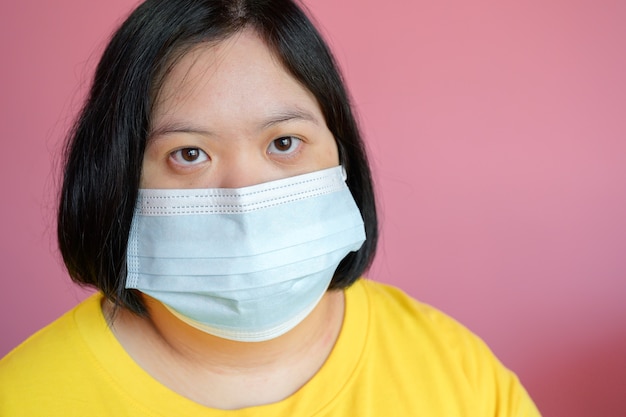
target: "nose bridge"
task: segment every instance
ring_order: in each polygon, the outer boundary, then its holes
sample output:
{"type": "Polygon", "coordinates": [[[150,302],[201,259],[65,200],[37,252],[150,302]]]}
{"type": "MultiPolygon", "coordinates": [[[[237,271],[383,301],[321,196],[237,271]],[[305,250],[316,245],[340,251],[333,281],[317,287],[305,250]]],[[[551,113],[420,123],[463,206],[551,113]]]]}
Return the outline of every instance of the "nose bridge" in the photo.
{"type": "Polygon", "coordinates": [[[239,149],[220,161],[219,171],[220,171],[218,188],[240,188],[261,183],[266,181],[264,170],[264,163],[259,156],[255,156],[253,152],[246,151],[245,149],[239,149]]]}

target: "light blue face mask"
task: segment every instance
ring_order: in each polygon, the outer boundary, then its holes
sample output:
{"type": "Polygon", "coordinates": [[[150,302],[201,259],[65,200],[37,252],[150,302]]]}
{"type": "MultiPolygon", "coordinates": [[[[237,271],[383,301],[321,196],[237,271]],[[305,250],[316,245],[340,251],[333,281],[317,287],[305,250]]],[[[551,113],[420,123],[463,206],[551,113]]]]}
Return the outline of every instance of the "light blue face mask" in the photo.
{"type": "Polygon", "coordinates": [[[338,167],[238,189],[189,189],[181,190],[141,189],[132,224],[127,253],[128,271],[126,287],[140,290],[161,302],[179,319],[196,328],[216,336],[237,341],[264,341],[280,336],[299,324],[314,308],[323,296],[339,263],[349,252],[358,250],[366,238],[360,213],[345,182],[342,167],[338,167]]]}

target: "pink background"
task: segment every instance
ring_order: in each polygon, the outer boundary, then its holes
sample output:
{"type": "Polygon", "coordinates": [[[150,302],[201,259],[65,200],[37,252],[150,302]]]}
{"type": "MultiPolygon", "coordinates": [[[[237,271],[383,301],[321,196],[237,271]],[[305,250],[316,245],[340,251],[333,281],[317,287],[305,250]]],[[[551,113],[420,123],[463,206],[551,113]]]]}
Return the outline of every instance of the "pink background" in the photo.
{"type": "MultiPolygon", "coordinates": [[[[626,413],[626,23],[626,3],[618,0],[490,2],[392,0],[309,0],[309,5],[335,51],[353,96],[371,154],[380,201],[383,238],[370,278],[396,284],[414,296],[448,312],[483,337],[506,364],[516,371],[546,416],[617,416],[626,413]]],[[[0,186],[3,193],[0,216],[0,256],[3,280],[0,295],[0,356],[78,302],[86,294],[69,282],[56,251],[54,213],[60,144],[82,98],[94,65],[110,31],[136,1],[112,0],[105,2],[20,0],[0,3],[0,107],[2,147],[0,186]]]]}

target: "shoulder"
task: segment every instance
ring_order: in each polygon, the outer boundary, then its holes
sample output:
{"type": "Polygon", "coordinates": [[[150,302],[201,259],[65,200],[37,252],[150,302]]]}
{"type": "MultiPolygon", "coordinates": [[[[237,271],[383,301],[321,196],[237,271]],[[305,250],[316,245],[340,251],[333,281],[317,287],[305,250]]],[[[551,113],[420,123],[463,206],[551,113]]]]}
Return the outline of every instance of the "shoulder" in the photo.
{"type": "Polygon", "coordinates": [[[397,339],[403,339],[408,343],[418,344],[423,349],[430,349],[432,353],[441,356],[445,355],[447,360],[454,359],[464,366],[468,373],[472,370],[470,365],[478,361],[489,361],[498,362],[491,351],[481,339],[458,321],[433,306],[420,302],[396,287],[367,280],[363,280],[362,285],[369,300],[372,318],[372,331],[380,331],[397,339]]]}
{"type": "Polygon", "coordinates": [[[11,404],[21,407],[25,404],[36,402],[32,399],[40,399],[58,394],[75,384],[87,371],[89,362],[95,363],[81,331],[81,326],[102,322],[102,326],[95,326],[105,332],[107,327],[100,309],[101,296],[97,294],[90,297],[55,321],[34,334],[0,360],[0,411],[5,411],[8,406],[10,411],[11,404]]]}
{"type": "Polygon", "coordinates": [[[373,335],[374,340],[388,343],[395,350],[400,341],[413,346],[412,353],[418,350],[429,349],[431,353],[441,356],[445,355],[449,361],[454,358],[465,362],[478,357],[485,357],[491,360],[495,360],[494,356],[481,339],[464,326],[454,319],[441,311],[425,303],[418,301],[396,287],[368,280],[361,279],[348,294],[348,305],[350,300],[358,297],[367,300],[361,306],[367,306],[367,310],[363,307],[361,313],[369,316],[369,330],[373,335]]]}
{"type": "Polygon", "coordinates": [[[539,415],[526,392],[515,375],[500,362],[483,340],[453,318],[431,306],[416,300],[398,288],[367,280],[356,283],[361,289],[355,287],[355,292],[360,292],[367,298],[369,307],[369,341],[371,356],[385,356],[385,367],[396,367],[395,375],[403,374],[407,385],[421,380],[426,390],[433,388],[431,382],[437,381],[440,390],[430,394],[438,396],[455,392],[454,398],[464,398],[466,403],[473,403],[480,415],[507,415],[534,416],[539,415]]]}
{"type": "Polygon", "coordinates": [[[76,341],[76,337],[78,334],[78,329],[76,321],[76,315],[79,310],[84,309],[84,306],[96,302],[96,296],[92,296],[87,299],[48,325],[39,330],[15,348],[0,360],[0,370],[2,375],[9,369],[23,364],[37,362],[41,360],[49,360],[52,354],[62,352],[65,347],[73,346],[76,341]]]}
{"type": "Polygon", "coordinates": [[[446,339],[452,344],[456,338],[476,337],[471,331],[454,319],[431,305],[418,301],[400,289],[393,286],[368,280],[361,280],[360,283],[368,299],[368,302],[376,321],[385,322],[385,327],[389,326],[407,331],[409,335],[415,332],[436,334],[437,338],[446,339]]]}

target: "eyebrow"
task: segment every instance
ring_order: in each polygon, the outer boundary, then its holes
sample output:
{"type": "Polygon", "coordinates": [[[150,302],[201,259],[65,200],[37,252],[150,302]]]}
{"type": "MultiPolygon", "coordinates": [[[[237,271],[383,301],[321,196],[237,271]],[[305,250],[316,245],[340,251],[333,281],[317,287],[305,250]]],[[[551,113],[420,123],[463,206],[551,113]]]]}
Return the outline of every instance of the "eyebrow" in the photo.
{"type": "MultiPolygon", "coordinates": [[[[293,121],[306,121],[319,126],[320,122],[313,114],[305,110],[298,108],[283,110],[270,114],[266,119],[259,123],[258,130],[264,130],[283,123],[293,121]]],[[[205,128],[182,122],[178,123],[166,123],[149,132],[148,137],[149,140],[159,136],[175,133],[190,133],[199,134],[205,136],[215,135],[212,131],[205,128]]]]}
{"type": "Polygon", "coordinates": [[[188,124],[184,123],[166,123],[155,129],[150,130],[147,136],[148,141],[152,140],[158,137],[174,133],[193,133],[205,136],[214,135],[211,131],[188,124]]]}
{"type": "Polygon", "coordinates": [[[310,122],[319,125],[319,120],[309,112],[298,108],[282,111],[273,114],[266,120],[261,124],[261,129],[266,129],[281,123],[297,120],[302,120],[310,122]]]}

